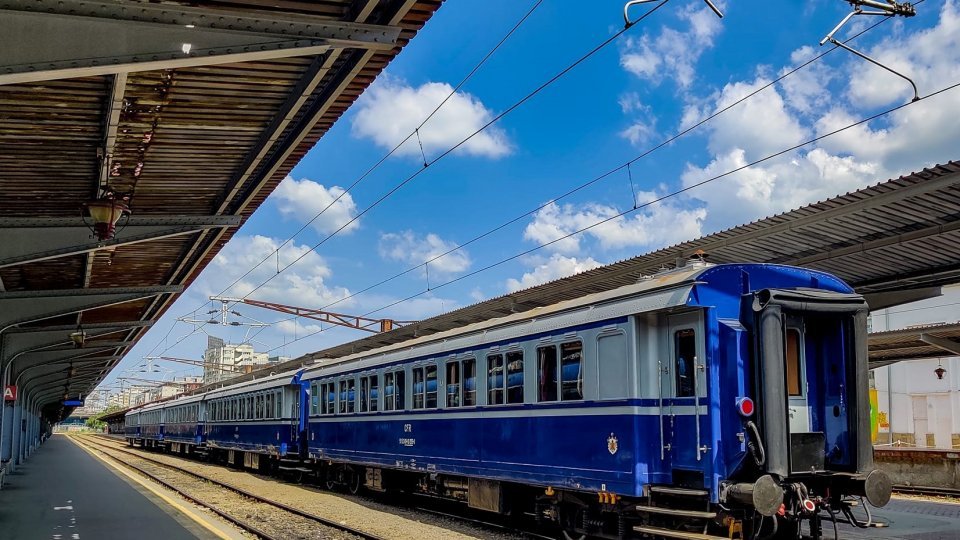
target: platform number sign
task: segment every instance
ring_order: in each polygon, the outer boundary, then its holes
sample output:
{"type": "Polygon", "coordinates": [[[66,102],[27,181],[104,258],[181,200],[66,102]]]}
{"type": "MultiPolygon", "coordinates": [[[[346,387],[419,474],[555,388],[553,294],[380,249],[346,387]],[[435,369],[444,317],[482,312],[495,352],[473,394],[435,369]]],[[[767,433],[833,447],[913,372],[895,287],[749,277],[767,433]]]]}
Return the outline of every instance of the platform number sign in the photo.
{"type": "Polygon", "coordinates": [[[14,385],[7,385],[4,387],[4,391],[3,395],[4,401],[15,401],[17,398],[17,387],[14,385]]]}

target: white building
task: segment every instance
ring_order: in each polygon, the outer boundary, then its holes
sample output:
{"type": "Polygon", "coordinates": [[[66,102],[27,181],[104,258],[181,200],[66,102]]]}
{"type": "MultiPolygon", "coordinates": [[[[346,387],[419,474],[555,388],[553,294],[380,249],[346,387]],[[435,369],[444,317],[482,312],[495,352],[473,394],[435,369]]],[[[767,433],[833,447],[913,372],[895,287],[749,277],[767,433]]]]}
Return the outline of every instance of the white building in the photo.
{"type": "MultiPolygon", "coordinates": [[[[960,357],[945,355],[938,359],[905,361],[872,370],[872,387],[877,390],[878,419],[877,445],[890,445],[944,448],[960,448],[960,357]],[[941,380],[935,372],[939,366],[946,370],[941,380]]],[[[871,331],[876,332],[941,323],[955,323],[960,321],[960,285],[943,288],[943,296],[906,305],[876,311],[871,314],[871,331]]]]}
{"type": "Polygon", "coordinates": [[[210,384],[231,378],[240,374],[251,371],[269,362],[269,356],[265,353],[257,353],[251,344],[247,343],[234,345],[225,343],[222,339],[208,335],[208,345],[204,355],[204,367],[203,384],[210,384]]]}

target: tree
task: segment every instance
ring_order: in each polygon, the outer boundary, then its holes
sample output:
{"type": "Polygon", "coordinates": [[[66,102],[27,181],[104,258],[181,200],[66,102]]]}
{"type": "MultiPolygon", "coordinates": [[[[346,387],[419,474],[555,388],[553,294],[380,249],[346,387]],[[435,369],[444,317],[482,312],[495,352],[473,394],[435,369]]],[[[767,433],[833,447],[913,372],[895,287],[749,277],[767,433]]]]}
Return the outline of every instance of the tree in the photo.
{"type": "Polygon", "coordinates": [[[118,405],[110,405],[101,412],[87,419],[85,425],[90,428],[99,431],[104,431],[107,424],[101,419],[105,416],[124,409],[118,405]]]}

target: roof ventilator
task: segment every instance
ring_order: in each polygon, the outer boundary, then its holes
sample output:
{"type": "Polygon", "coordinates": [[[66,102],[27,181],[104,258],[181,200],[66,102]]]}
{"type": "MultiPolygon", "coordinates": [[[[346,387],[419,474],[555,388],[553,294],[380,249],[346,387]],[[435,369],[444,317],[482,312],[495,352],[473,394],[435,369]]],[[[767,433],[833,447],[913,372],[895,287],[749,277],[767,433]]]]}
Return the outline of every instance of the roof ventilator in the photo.
{"type": "Polygon", "coordinates": [[[840,29],[856,15],[874,15],[888,17],[899,15],[905,17],[911,17],[917,15],[914,6],[907,2],[897,2],[893,0],[846,0],[853,7],[853,11],[846,15],[837,26],[820,41],[821,46],[829,42],[854,54],[906,80],[911,84],[914,94],[912,101],[920,100],[916,84],[907,76],[854,49],[842,42],[837,40],[834,36],[840,29]],[[863,10],[863,6],[877,9],[875,10],[863,10]]]}

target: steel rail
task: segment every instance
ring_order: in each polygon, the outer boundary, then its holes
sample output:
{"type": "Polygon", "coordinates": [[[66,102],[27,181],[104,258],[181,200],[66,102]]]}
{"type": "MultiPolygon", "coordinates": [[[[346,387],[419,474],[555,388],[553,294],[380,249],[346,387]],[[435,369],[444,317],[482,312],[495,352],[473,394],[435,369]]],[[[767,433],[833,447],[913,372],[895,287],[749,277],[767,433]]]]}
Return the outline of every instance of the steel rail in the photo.
{"type": "Polygon", "coordinates": [[[942,496],[947,497],[960,498],[960,489],[920,486],[894,485],[892,490],[896,493],[929,496],[942,496]]]}
{"type": "MultiPolygon", "coordinates": [[[[350,527],[329,519],[271,500],[235,486],[214,479],[205,475],[179,467],[175,465],[143,455],[137,452],[100,443],[91,443],[92,437],[83,437],[84,442],[79,444],[87,444],[98,449],[102,453],[109,455],[103,448],[124,454],[165,467],[210,483],[251,499],[274,507],[284,511],[316,522],[329,527],[357,536],[366,540],[387,540],[382,537],[350,527]]],[[[139,471],[150,478],[183,495],[181,491],[140,468],[112,456],[115,460],[139,471]]],[[[115,442],[119,442],[115,437],[97,437],[115,442]]],[[[250,530],[255,534],[271,539],[270,535],[264,535],[260,532],[250,530]]],[[[193,501],[205,507],[210,505],[197,501],[193,501]]],[[[210,507],[214,511],[223,516],[217,509],[210,507]]],[[[232,523],[234,518],[227,517],[232,523]]],[[[246,529],[247,525],[240,525],[246,529]]],[[[186,497],[193,500],[190,496],[186,497]]],[[[75,441],[81,438],[77,437],[75,441]]]]}

